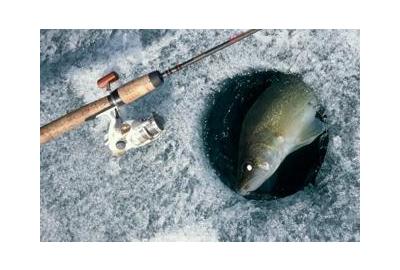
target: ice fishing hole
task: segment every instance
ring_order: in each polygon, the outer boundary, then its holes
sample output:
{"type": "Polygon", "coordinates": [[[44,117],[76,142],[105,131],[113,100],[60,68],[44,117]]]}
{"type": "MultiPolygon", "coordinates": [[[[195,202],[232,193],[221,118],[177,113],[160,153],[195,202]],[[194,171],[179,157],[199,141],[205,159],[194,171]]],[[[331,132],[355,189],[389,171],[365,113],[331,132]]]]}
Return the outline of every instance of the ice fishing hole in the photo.
{"type": "MultiPolygon", "coordinates": [[[[210,106],[206,112],[205,117],[205,123],[203,131],[203,137],[206,155],[209,159],[211,165],[223,183],[233,190],[236,190],[238,149],[241,127],[242,123],[247,112],[262,92],[276,82],[282,80],[286,80],[295,75],[272,71],[250,71],[224,80],[220,85],[220,90],[214,95],[210,97],[210,106]]],[[[324,159],[329,139],[328,131],[321,135],[311,144],[291,154],[286,158],[272,177],[277,177],[277,181],[275,186],[267,192],[264,185],[247,197],[250,199],[274,199],[284,197],[293,194],[309,185],[315,185],[315,179],[324,159]]],[[[326,120],[322,109],[316,115],[324,121],[326,120]]]]}

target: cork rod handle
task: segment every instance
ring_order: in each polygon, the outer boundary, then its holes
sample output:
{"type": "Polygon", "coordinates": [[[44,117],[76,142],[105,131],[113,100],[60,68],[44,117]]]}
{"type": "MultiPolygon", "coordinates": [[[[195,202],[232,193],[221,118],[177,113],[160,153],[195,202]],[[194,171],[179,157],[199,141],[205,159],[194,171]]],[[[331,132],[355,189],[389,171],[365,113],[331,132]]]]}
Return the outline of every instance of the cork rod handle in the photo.
{"type": "Polygon", "coordinates": [[[45,125],[40,128],[40,143],[44,144],[68,131],[69,131],[77,127],[83,123],[88,119],[105,110],[111,107],[112,105],[106,96],[100,99],[86,105],[59,118],[45,125]]]}
{"type": "Polygon", "coordinates": [[[160,72],[158,71],[154,71],[150,73],[137,78],[123,85],[117,89],[118,95],[121,100],[123,104],[128,104],[136,100],[152,91],[158,87],[163,84],[164,80],[160,72]]]}

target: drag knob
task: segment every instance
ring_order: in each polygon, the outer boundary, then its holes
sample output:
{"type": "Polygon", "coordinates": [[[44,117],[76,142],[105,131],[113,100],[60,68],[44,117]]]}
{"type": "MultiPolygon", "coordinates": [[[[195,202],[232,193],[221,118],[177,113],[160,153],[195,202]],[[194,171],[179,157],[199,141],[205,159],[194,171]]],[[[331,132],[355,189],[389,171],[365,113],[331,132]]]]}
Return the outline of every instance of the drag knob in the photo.
{"type": "Polygon", "coordinates": [[[97,86],[102,89],[108,89],[111,83],[112,83],[118,80],[119,78],[118,74],[114,71],[113,71],[108,74],[104,76],[97,81],[97,86]]]}

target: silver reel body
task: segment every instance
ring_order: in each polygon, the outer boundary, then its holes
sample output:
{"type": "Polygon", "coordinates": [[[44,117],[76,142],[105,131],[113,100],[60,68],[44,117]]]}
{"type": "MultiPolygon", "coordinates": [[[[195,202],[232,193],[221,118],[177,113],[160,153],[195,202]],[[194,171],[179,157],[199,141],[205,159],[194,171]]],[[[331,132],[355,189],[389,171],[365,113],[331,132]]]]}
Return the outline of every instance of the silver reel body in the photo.
{"type": "Polygon", "coordinates": [[[147,119],[141,121],[129,120],[123,122],[119,115],[117,110],[113,109],[102,113],[109,118],[110,122],[108,132],[105,136],[105,143],[109,148],[114,156],[119,156],[123,155],[126,151],[133,148],[137,148],[145,145],[153,141],[158,138],[163,130],[160,124],[153,115],[147,119]]]}
{"type": "MultiPolygon", "coordinates": [[[[114,107],[98,115],[97,117],[102,116],[106,116],[109,120],[109,126],[107,134],[105,136],[105,143],[109,148],[114,156],[121,156],[126,153],[127,150],[143,146],[153,141],[159,137],[163,130],[161,120],[153,114],[151,117],[140,121],[136,120],[131,120],[123,121],[118,110],[118,107],[114,107]]],[[[110,92],[110,84],[118,79],[118,73],[112,72],[98,80],[98,87],[106,90],[106,91],[110,92]]]]}

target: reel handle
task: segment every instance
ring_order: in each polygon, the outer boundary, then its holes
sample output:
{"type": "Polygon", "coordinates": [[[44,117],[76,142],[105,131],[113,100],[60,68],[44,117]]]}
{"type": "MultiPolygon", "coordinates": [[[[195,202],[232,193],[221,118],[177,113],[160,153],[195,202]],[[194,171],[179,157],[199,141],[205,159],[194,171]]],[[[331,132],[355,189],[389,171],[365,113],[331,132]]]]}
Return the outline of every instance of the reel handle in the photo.
{"type": "Polygon", "coordinates": [[[109,90],[111,83],[115,82],[119,79],[119,75],[114,71],[111,72],[101,78],[97,81],[97,86],[101,89],[109,90]]]}

